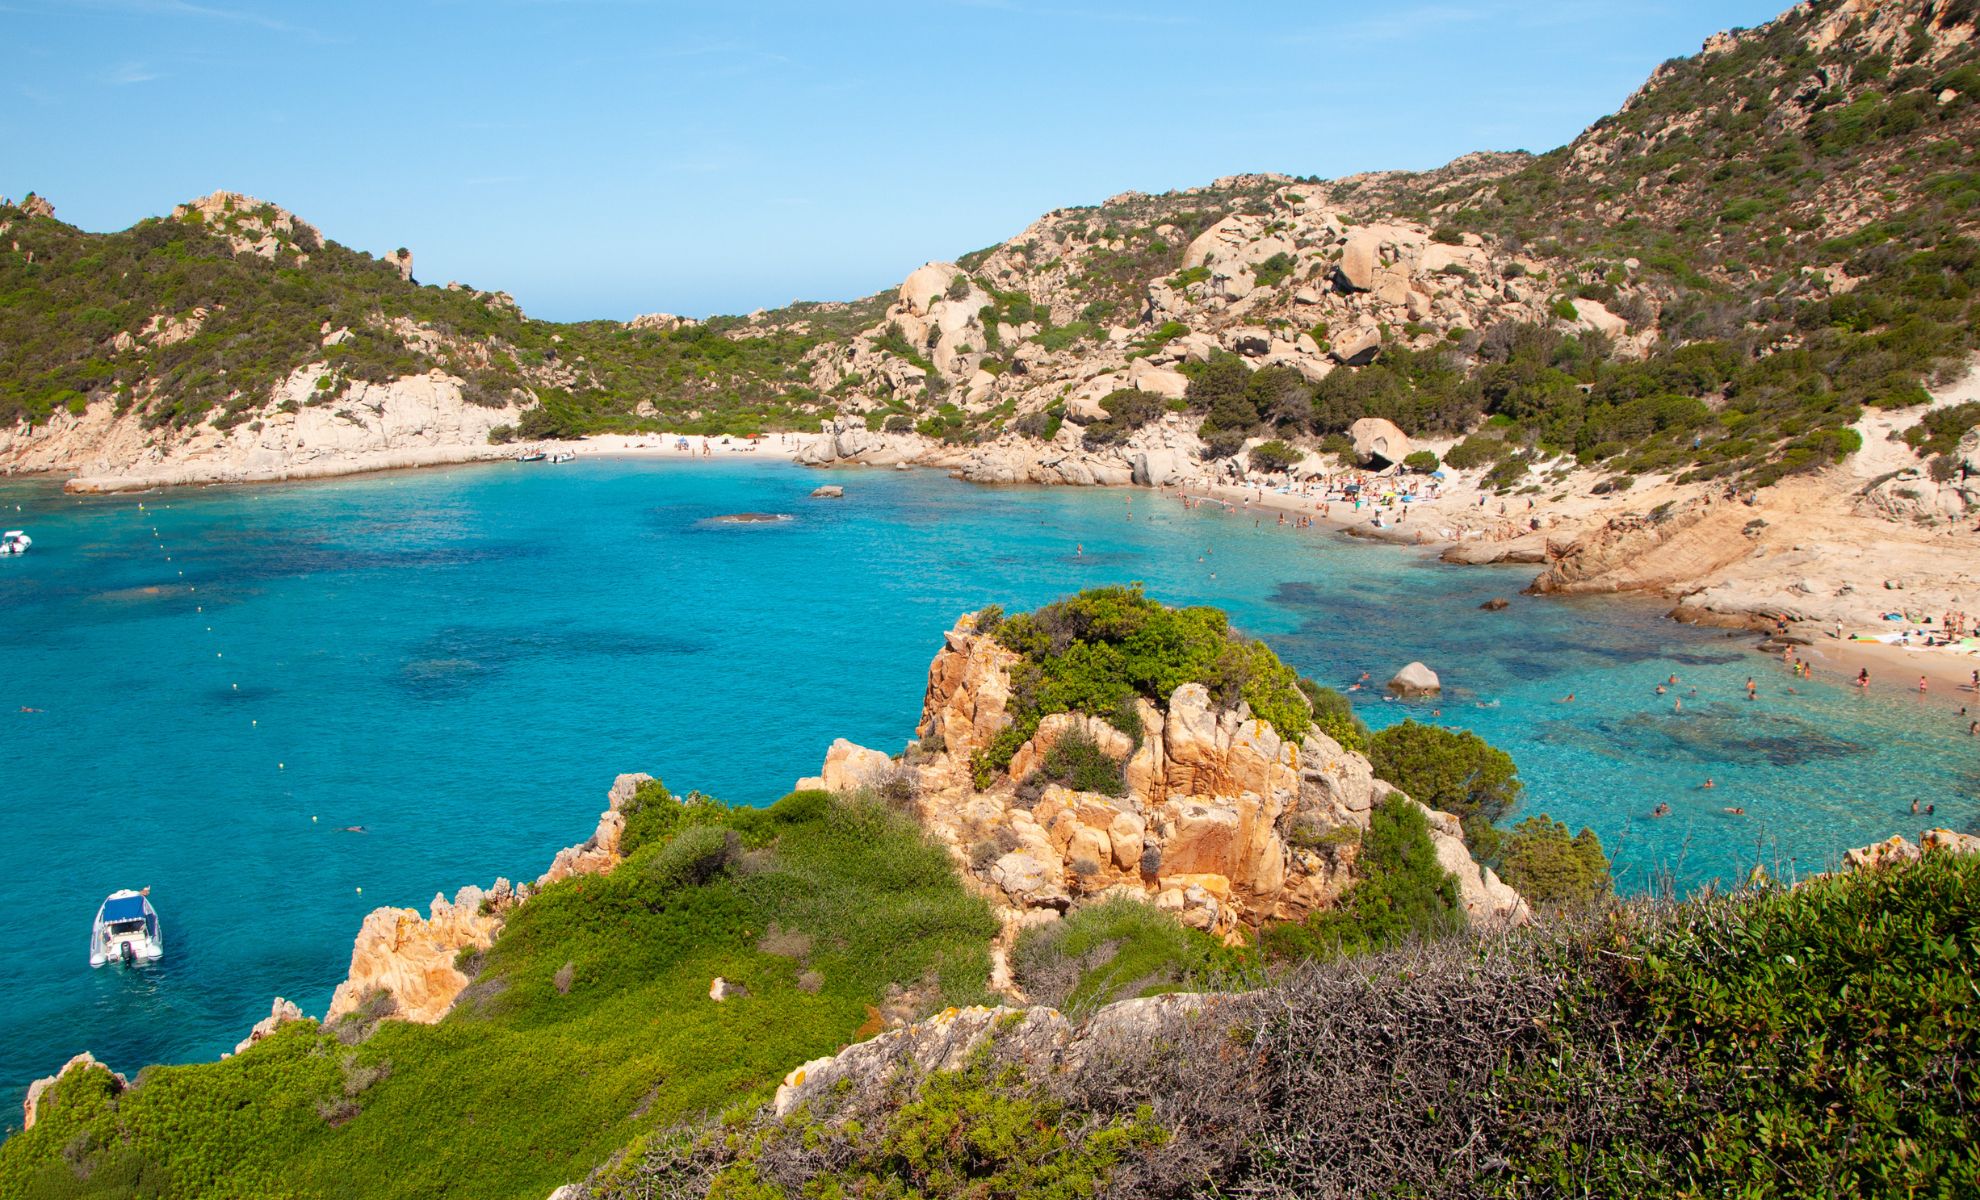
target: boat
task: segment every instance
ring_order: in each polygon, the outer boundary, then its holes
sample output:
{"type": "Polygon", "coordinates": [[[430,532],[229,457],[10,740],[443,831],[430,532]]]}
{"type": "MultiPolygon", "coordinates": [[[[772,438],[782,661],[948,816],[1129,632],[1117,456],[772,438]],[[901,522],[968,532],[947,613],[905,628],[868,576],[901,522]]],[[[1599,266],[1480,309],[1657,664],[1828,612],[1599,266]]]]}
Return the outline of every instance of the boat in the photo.
{"type": "Polygon", "coordinates": [[[566,463],[574,460],[576,456],[574,452],[560,452],[549,456],[548,461],[553,464],[566,463]]]}
{"type": "Polygon", "coordinates": [[[22,530],[9,530],[0,535],[0,555],[18,555],[26,553],[32,543],[31,538],[22,530]]]}
{"type": "Polygon", "coordinates": [[[515,461],[522,463],[541,461],[546,459],[546,454],[540,450],[522,452],[517,455],[515,461]]]}
{"type": "Polygon", "coordinates": [[[156,960],[163,955],[163,940],[158,916],[148,900],[149,888],[137,891],[125,889],[114,892],[103,901],[94,920],[90,943],[90,965],[96,968],[113,962],[135,965],[156,960]]]}

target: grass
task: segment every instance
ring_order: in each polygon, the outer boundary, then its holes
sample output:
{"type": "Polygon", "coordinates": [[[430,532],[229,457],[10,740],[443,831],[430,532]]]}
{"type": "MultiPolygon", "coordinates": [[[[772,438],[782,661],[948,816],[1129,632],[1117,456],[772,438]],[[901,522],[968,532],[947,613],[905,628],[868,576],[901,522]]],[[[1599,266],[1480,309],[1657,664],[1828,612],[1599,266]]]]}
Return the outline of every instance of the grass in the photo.
{"type": "Polygon", "coordinates": [[[1019,937],[1011,956],[1014,976],[1032,1002],[1071,1012],[1087,1012],[1119,1000],[1211,987],[1220,975],[1241,969],[1249,959],[1245,952],[1224,947],[1218,938],[1183,926],[1173,915],[1136,899],[1116,897],[1078,907],[1060,921],[1029,928],[1019,937]]]}
{"type": "Polygon", "coordinates": [[[27,1197],[128,1195],[116,1181],[137,1172],[159,1185],[146,1195],[201,1197],[464,1197],[536,1200],[652,1130],[764,1096],[789,1068],[868,1034],[890,989],[909,989],[925,1010],[984,999],[993,919],[911,821],[881,806],[799,792],[762,811],[705,805],[673,829],[654,833],[614,872],[546,887],[515,914],[457,1008],[436,1026],[350,1021],[327,1030],[302,1022],[222,1063],[148,1069],[128,1093],[112,1099],[95,1078],[65,1080],[38,1125],[0,1146],[0,1195],[27,1197]],[[745,984],[750,995],[717,1004],[707,997],[714,975],[745,984]]]}

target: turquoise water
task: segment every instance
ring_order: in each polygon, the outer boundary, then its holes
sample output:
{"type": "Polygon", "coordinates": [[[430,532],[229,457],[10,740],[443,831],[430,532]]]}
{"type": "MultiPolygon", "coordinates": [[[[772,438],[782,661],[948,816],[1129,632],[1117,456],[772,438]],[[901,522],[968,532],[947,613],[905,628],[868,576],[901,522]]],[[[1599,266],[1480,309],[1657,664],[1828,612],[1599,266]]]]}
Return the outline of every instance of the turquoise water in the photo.
{"type": "MultiPolygon", "coordinates": [[[[1410,552],[1178,506],[1148,492],[973,488],[928,472],[836,472],[845,500],[806,500],[821,476],[781,464],[585,461],[563,466],[505,464],[321,483],[76,500],[44,484],[0,484],[0,505],[36,538],[28,557],[0,561],[6,656],[0,666],[0,946],[0,1096],[11,1112],[25,1082],[86,1047],[119,1068],[210,1057],[232,1046],[278,993],[319,1014],[346,969],[352,934],[373,905],[426,903],[437,890],[541,873],[556,849],[588,835],[614,773],[641,769],[733,801],[765,803],[814,770],[836,735],[894,751],[912,734],[929,660],[956,614],[992,602],[1026,608],[1082,586],[1142,579],[1164,601],[1218,603],[1311,675],[1338,686],[1422,658],[1444,676],[1443,715],[1513,752],[1536,810],[1598,829],[1630,888],[1668,870],[1681,885],[1740,875],[1757,860],[1786,872],[1824,868],[1844,848],[1920,827],[1908,799],[1937,800],[1936,823],[1971,829],[1980,813],[1974,748],[1950,700],[1883,697],[1802,681],[1723,636],[1666,623],[1656,607],[1616,601],[1545,601],[1516,595],[1532,571],[1445,567],[1410,552]],[[167,959],[153,969],[89,969],[87,923],[106,892],[148,884],[169,936],[167,959]],[[1651,688],[1674,671],[1699,693],[1675,716],[1651,688]],[[741,510],[793,513],[786,523],[736,527],[709,518],[741,510]],[[1749,673],[1763,683],[1760,703],[1740,698],[1749,673]],[[1495,594],[1513,599],[1504,614],[1477,608],[1495,594]]],[[[1371,724],[1400,719],[1403,706],[1362,695],[1371,724]]]]}

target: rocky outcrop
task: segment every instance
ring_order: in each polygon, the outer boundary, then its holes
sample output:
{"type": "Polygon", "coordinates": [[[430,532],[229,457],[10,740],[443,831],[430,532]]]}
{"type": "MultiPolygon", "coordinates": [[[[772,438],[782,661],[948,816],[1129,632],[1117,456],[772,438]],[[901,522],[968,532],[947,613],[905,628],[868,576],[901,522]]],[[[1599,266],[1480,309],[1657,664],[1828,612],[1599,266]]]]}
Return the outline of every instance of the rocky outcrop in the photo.
{"type": "MultiPolygon", "coordinates": [[[[0,470],[76,472],[67,487],[73,492],[101,492],[205,482],[254,482],[331,476],[356,472],[500,458],[513,451],[489,443],[490,430],[518,419],[520,406],[488,407],[468,402],[460,379],[437,372],[380,383],[348,381],[340,391],[317,386],[332,373],[321,364],[299,369],[276,390],[271,409],[256,420],[221,428],[208,421],[178,433],[147,429],[141,420],[107,402],[90,405],[81,415],[61,411],[42,425],[0,428],[0,470]]],[[[171,326],[161,325],[156,336],[166,336],[171,326]]]]}
{"type": "Polygon", "coordinates": [[[1410,453],[1411,445],[1409,439],[1398,426],[1384,418],[1368,417],[1359,419],[1350,425],[1348,435],[1353,442],[1355,456],[1362,464],[1379,467],[1399,463],[1410,453]]]}
{"type": "MultiPolygon", "coordinates": [[[[348,977],[336,989],[325,1021],[333,1021],[359,1010],[381,992],[390,1000],[388,1015],[425,1024],[441,1019],[471,980],[456,964],[461,952],[491,947],[512,909],[527,901],[534,889],[498,879],[488,891],[472,885],[460,889],[452,902],[436,893],[424,918],[416,909],[388,907],[373,910],[364,920],[355,942],[348,977]]],[[[620,840],[624,829],[623,808],[652,776],[639,773],[618,775],[608,792],[608,804],[591,839],[559,852],[536,886],[543,886],[572,876],[607,872],[621,860],[620,840]]]]}
{"type": "Polygon", "coordinates": [[[1186,1020],[1231,998],[1188,993],[1120,1001],[1102,1008],[1077,1025],[1052,1008],[1011,1006],[954,1008],[850,1046],[838,1054],[809,1061],[788,1072],[775,1094],[771,1107],[779,1118],[840,1092],[879,1089],[899,1075],[955,1071],[967,1066],[977,1053],[994,1042],[1000,1054],[1035,1065],[1074,1070],[1089,1055],[1117,1053],[1144,1044],[1177,1021],[1186,1020]]]}
{"type": "Polygon", "coordinates": [[[1882,842],[1846,851],[1843,856],[1843,868],[1849,871],[1875,870],[1919,861],[1924,855],[1932,853],[1980,854],[1980,837],[1943,828],[1924,831],[1916,845],[1901,835],[1894,835],[1882,842]]]}
{"type": "Polygon", "coordinates": [[[1737,503],[1695,501],[1656,515],[1624,514],[1587,530],[1547,544],[1546,568],[1529,588],[1539,594],[1569,594],[1629,591],[1680,592],[1753,554],[1756,530],[1753,513],[1737,503]]]}
{"type": "Polygon", "coordinates": [[[40,1107],[49,1090],[72,1073],[85,1073],[91,1071],[101,1071],[109,1076],[113,1092],[120,1092],[129,1086],[129,1081],[122,1074],[114,1072],[97,1060],[87,1050],[71,1059],[53,1075],[35,1080],[29,1085],[23,1104],[23,1130],[32,1128],[38,1119],[40,1107]]]}
{"type": "MultiPolygon", "coordinates": [[[[1396,789],[1374,777],[1367,760],[1316,731],[1292,742],[1244,706],[1220,707],[1200,683],[1183,684],[1162,705],[1137,701],[1138,738],[1090,714],[1049,714],[987,787],[977,788],[974,760],[1012,721],[1010,669],[1019,660],[966,616],[947,635],[930,668],[916,753],[897,765],[878,752],[836,742],[821,775],[800,784],[857,783],[852,764],[910,774],[922,823],[949,850],[967,879],[1013,922],[1047,918],[1083,898],[1124,893],[1170,910],[1192,927],[1232,937],[1270,921],[1294,920],[1331,904],[1351,882],[1352,853],[1330,849],[1366,826],[1373,806],[1396,789]],[[1114,796],[1033,783],[1032,777],[1058,740],[1077,732],[1123,766],[1124,795],[1114,796]]],[[[1469,914],[1482,925],[1523,919],[1527,908],[1518,895],[1469,858],[1456,818],[1427,809],[1441,861],[1457,876],[1469,914]]]]}
{"type": "Polygon", "coordinates": [[[437,893],[425,918],[414,908],[377,908],[367,915],[356,938],[347,979],[336,988],[325,1020],[333,1022],[364,1007],[374,994],[383,993],[390,999],[389,1016],[420,1023],[434,1023],[444,1016],[471,980],[455,965],[462,950],[488,949],[502,926],[504,911],[517,900],[506,880],[500,880],[489,893],[473,885],[460,889],[452,903],[437,893]]]}
{"type": "Polygon", "coordinates": [[[282,1026],[303,1019],[303,1014],[297,1005],[279,996],[272,1003],[270,1015],[255,1024],[247,1036],[234,1047],[233,1054],[242,1053],[255,1043],[269,1036],[282,1026]]]}

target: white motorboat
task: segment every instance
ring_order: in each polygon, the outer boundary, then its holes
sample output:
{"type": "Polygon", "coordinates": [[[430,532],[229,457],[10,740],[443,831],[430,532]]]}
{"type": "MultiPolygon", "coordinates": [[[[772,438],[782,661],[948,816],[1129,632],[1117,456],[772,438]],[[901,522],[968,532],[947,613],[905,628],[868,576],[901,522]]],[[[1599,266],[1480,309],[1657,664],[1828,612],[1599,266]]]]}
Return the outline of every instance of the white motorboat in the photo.
{"type": "Polygon", "coordinates": [[[0,555],[18,555],[26,553],[32,543],[32,539],[22,530],[11,530],[0,534],[0,555]]]}
{"type": "Polygon", "coordinates": [[[550,455],[547,461],[553,464],[566,463],[574,460],[577,455],[573,452],[560,452],[550,455]]]}
{"type": "Polygon", "coordinates": [[[90,965],[96,968],[114,962],[135,965],[156,960],[163,955],[163,940],[158,915],[149,902],[147,888],[140,891],[118,890],[104,900],[94,920],[90,944],[90,965]]]}

